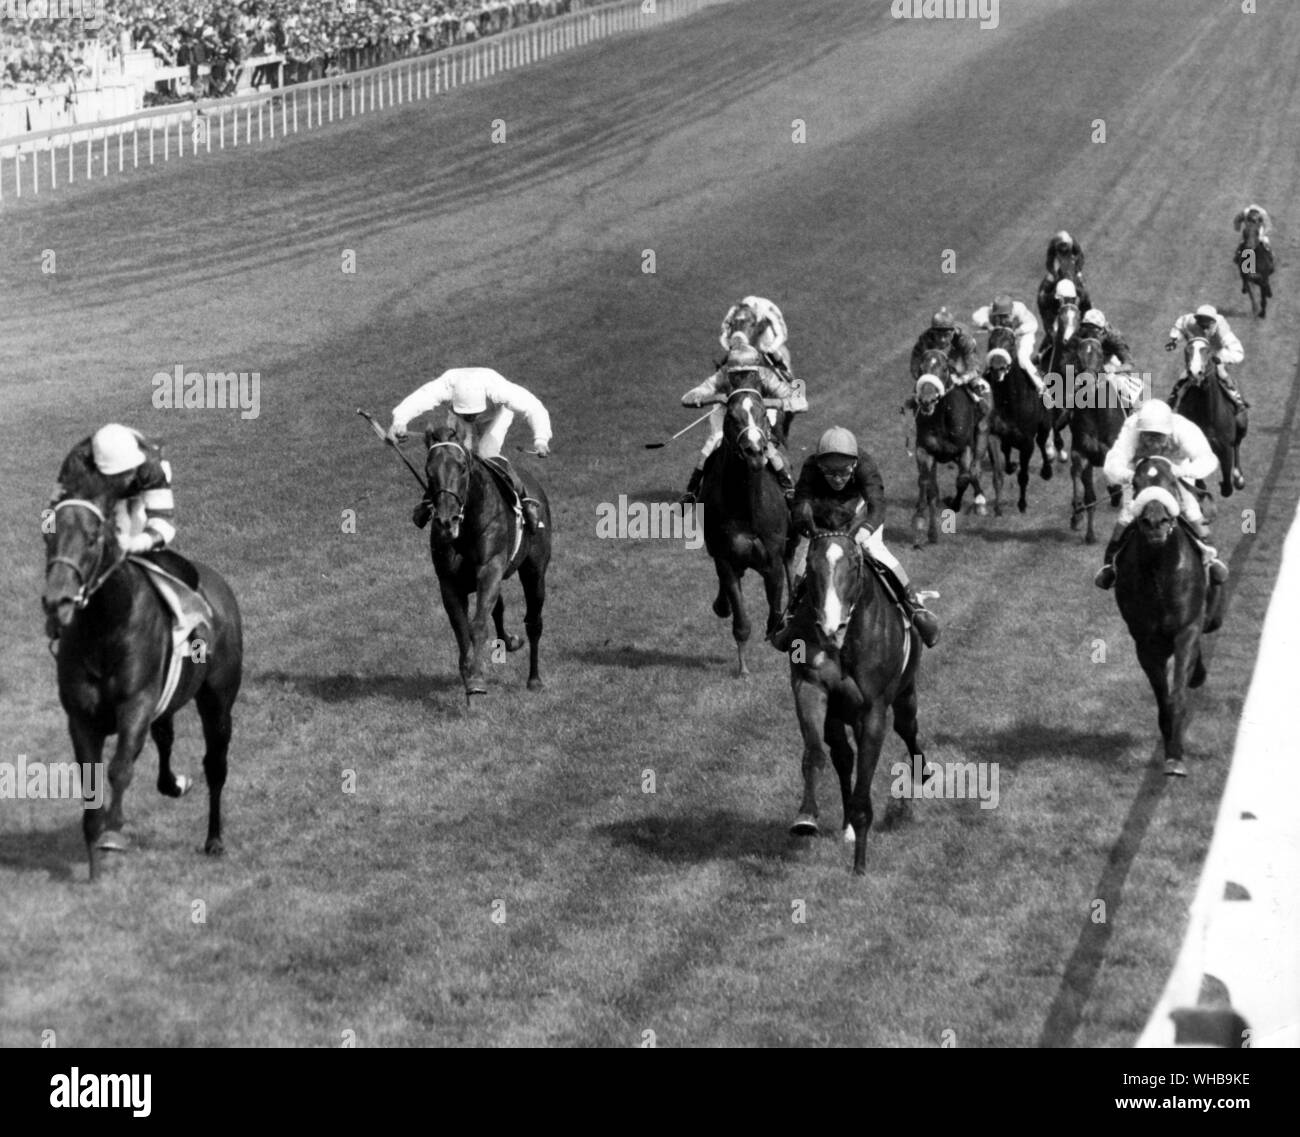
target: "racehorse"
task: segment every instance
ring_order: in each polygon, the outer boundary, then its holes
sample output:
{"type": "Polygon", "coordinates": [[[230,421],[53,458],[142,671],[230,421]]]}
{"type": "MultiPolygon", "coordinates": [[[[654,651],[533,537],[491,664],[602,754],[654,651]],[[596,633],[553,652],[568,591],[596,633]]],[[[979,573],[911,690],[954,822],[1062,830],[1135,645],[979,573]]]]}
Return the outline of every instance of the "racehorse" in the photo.
{"type": "Polygon", "coordinates": [[[1055,295],[1056,286],[1062,280],[1070,280],[1075,286],[1082,309],[1087,310],[1091,305],[1089,293],[1073,254],[1063,254],[1057,253],[1059,274],[1054,277],[1046,273],[1040,283],[1036,298],[1041,324],[1044,328],[1051,327],[1058,310],[1055,295]]]}
{"type": "MultiPolygon", "coordinates": [[[[706,462],[701,492],[705,545],[714,562],[720,586],[712,606],[718,618],[732,617],[732,632],[737,646],[739,678],[749,674],[744,652],[752,630],[742,597],[742,577],[751,568],[763,578],[768,606],[766,635],[769,639],[780,626],[786,581],[784,555],[789,519],[787,502],[775,474],[767,467],[766,452],[772,434],[761,392],[750,388],[738,388],[726,398],[722,442],[706,462]]],[[[768,406],[780,406],[780,400],[766,400],[768,406]]]]}
{"type": "Polygon", "coordinates": [[[1183,762],[1187,689],[1203,685],[1207,674],[1199,638],[1216,630],[1222,622],[1224,601],[1222,585],[1211,585],[1200,549],[1180,520],[1178,479],[1168,458],[1160,456],[1141,459],[1136,465],[1133,486],[1136,517],[1116,557],[1116,600],[1135,643],[1138,659],[1149,680],[1156,699],[1167,775],[1187,775],[1183,762]],[[1174,669],[1170,680],[1168,664],[1172,655],[1174,669]]]}
{"type": "Polygon", "coordinates": [[[1247,294],[1250,301],[1252,314],[1262,318],[1266,317],[1268,299],[1272,297],[1270,278],[1274,271],[1275,265],[1273,254],[1269,246],[1259,241],[1259,233],[1257,224],[1247,223],[1243,229],[1242,240],[1234,255],[1234,261],[1241,279],[1243,293],[1247,294]],[[1257,303],[1256,289],[1259,295],[1257,303]]]}
{"type": "MultiPolygon", "coordinates": [[[[1115,385],[1103,375],[1104,354],[1100,340],[1090,337],[1073,342],[1065,353],[1065,375],[1074,381],[1064,392],[1070,416],[1071,436],[1072,510],[1070,528],[1077,531],[1081,513],[1087,513],[1085,544],[1095,544],[1094,511],[1096,500],[1092,473],[1094,467],[1101,467],[1125,420],[1115,385]]],[[[1117,508],[1122,500],[1121,487],[1110,487],[1109,494],[1111,506],[1117,508]]]]}
{"type": "Polygon", "coordinates": [[[1198,336],[1190,340],[1183,349],[1187,378],[1173,409],[1200,427],[1219,461],[1221,475],[1220,496],[1225,498],[1246,485],[1240,465],[1240,447],[1248,428],[1248,416],[1244,409],[1239,411],[1218,380],[1210,345],[1206,339],[1198,336]]]}
{"type": "Polygon", "coordinates": [[[980,426],[975,400],[964,386],[954,386],[945,392],[943,381],[923,373],[909,402],[914,404],[919,495],[913,521],[915,547],[921,547],[923,533],[931,544],[938,541],[939,464],[957,464],[956,495],[945,500],[945,506],[960,513],[964,493],[968,487],[973,488],[976,514],[987,515],[987,504],[979,482],[980,461],[987,447],[987,433],[980,426]]]}
{"type": "Polygon", "coordinates": [[[66,470],[59,475],[64,494],[53,506],[53,532],[48,536],[43,606],[60,624],[57,670],[60,701],[66,713],[77,764],[99,766],[106,737],[118,735],[107,772],[110,794],[108,808],[85,808],[82,819],[92,881],[100,875],[104,853],[126,851],[130,841],[123,831],[123,801],[147,732],[159,751],[158,791],[168,797],[179,797],[189,790],[191,779],[171,771],[175,713],[193,698],[201,719],[205,743],[203,765],[209,800],[206,854],[223,854],[220,805],[232,728],[231,712],[242,681],[242,624],[238,605],[226,581],[211,567],[165,552],[152,555],[157,564],[199,590],[213,613],[208,639],[193,639],[185,646],[179,680],[165,706],[159,709],[173,646],[171,611],[150,582],[150,572],[120,550],[113,518],[114,496],[98,473],[73,481],[66,470]]]}
{"type": "Polygon", "coordinates": [[[498,643],[511,653],[523,646],[522,638],[505,633],[502,582],[517,573],[525,594],[524,624],[529,648],[528,690],[542,688],[538,665],[539,643],[543,627],[542,611],[546,593],[546,573],[551,555],[551,517],[547,496],[535,477],[521,466],[518,471],[528,497],[538,503],[540,527],[531,534],[514,511],[513,492],[505,489],[488,465],[496,461],[472,455],[453,428],[442,427],[425,431],[427,498],[432,514],[430,549],[443,604],[457,641],[460,673],[468,699],[486,692],[482,655],[489,646],[488,623],[490,613],[498,643]],[[469,612],[469,595],[477,597],[472,619],[469,612]]]}
{"type": "MultiPolygon", "coordinates": [[[[793,620],[801,651],[791,650],[790,677],[804,747],[802,762],[804,793],[791,833],[805,837],[818,834],[816,784],[829,748],[839,780],[843,807],[844,840],[854,840],[854,872],[865,874],[867,836],[872,823],[871,784],[883,744],[887,709],[893,709],[893,729],[906,744],[914,776],[929,769],[917,741],[917,701],[916,678],[920,657],[920,636],[892,601],[878,575],[869,566],[850,533],[820,531],[809,541],[803,594],[793,620]]],[[[896,817],[908,812],[908,799],[893,798],[886,817],[896,817]]]]}
{"type": "Polygon", "coordinates": [[[1001,516],[1001,495],[1004,462],[1007,474],[1018,471],[1018,510],[1026,512],[1030,462],[1035,444],[1039,447],[1043,460],[1040,474],[1045,481],[1053,477],[1052,461],[1055,451],[1050,437],[1051,415],[1041,395],[1017,358],[1015,333],[1008,328],[996,327],[990,331],[988,345],[991,361],[986,372],[993,394],[993,407],[990,419],[989,453],[995,492],[994,515],[1001,516]],[[1010,458],[1013,449],[1019,452],[1018,464],[1010,458]],[[994,436],[1000,439],[1001,459],[998,455],[994,436]],[[992,355],[995,350],[1005,354],[1006,361],[992,355]]]}

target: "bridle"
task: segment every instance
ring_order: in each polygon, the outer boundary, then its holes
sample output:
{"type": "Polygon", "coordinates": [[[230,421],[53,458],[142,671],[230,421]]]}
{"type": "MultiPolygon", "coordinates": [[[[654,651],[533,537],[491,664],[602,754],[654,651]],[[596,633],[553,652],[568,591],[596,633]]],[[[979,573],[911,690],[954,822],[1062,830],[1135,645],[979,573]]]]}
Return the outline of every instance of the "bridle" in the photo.
{"type": "MultiPolygon", "coordinates": [[[[431,480],[430,485],[431,494],[430,500],[444,495],[451,497],[457,506],[457,512],[451,521],[457,524],[463,521],[465,514],[465,499],[459,494],[449,488],[439,487],[434,491],[431,480]]],[[[431,444],[428,448],[428,455],[440,447],[450,447],[456,449],[464,460],[467,470],[469,465],[469,453],[462,444],[456,441],[439,441],[431,444]]]]}
{"type": "Polygon", "coordinates": [[[92,597],[126,558],[121,556],[101,572],[107,545],[105,534],[107,518],[102,509],[92,501],[78,498],[64,498],[53,505],[54,516],[63,508],[79,508],[87,510],[95,516],[98,522],[94,540],[95,556],[94,563],[88,573],[82,568],[82,562],[63,555],[53,555],[46,559],[46,577],[54,565],[61,564],[71,569],[82,584],[71,601],[77,609],[83,609],[92,597]]]}
{"type": "Polygon", "coordinates": [[[750,395],[758,400],[760,411],[757,422],[750,415],[750,424],[741,428],[739,434],[734,438],[728,440],[729,445],[738,453],[744,453],[740,445],[741,439],[752,438],[757,441],[760,452],[765,452],[769,441],[763,393],[755,388],[740,387],[730,393],[727,400],[727,408],[729,412],[733,400],[742,395],[750,395]]]}

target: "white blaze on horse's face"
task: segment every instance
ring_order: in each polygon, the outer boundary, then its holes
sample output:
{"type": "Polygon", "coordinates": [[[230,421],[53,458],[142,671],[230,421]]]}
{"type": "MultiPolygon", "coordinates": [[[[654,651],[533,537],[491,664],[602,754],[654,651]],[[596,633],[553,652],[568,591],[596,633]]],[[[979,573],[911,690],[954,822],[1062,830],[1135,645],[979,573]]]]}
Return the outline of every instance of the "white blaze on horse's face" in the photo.
{"type": "Polygon", "coordinates": [[[741,437],[750,449],[761,451],[765,448],[763,429],[755,419],[755,412],[756,400],[752,395],[746,394],[741,401],[740,408],[743,415],[745,424],[742,429],[741,437]]]}
{"type": "Polygon", "coordinates": [[[821,613],[821,630],[829,637],[834,637],[845,620],[845,607],[843,599],[839,594],[836,578],[838,565],[845,555],[843,550],[838,544],[831,544],[826,552],[827,574],[827,585],[821,613]]]}
{"type": "Polygon", "coordinates": [[[1190,377],[1201,378],[1206,374],[1210,356],[1210,346],[1208,340],[1203,337],[1199,336],[1192,339],[1188,344],[1185,350],[1187,372],[1190,377]]]}

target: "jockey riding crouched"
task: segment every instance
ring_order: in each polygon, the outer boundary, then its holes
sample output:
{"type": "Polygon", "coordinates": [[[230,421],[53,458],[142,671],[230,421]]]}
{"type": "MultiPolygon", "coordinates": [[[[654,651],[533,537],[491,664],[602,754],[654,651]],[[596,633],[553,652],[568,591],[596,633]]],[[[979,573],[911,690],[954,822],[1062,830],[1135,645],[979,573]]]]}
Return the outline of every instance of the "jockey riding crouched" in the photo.
{"type": "MultiPolygon", "coordinates": [[[[766,365],[759,350],[750,345],[740,333],[733,333],[732,345],[722,367],[702,383],[681,396],[682,406],[699,407],[708,402],[720,401],[709,416],[709,433],[703,445],[700,456],[689,480],[686,492],[680,500],[684,506],[697,502],[706,461],[722,440],[726,411],[725,403],[733,392],[746,388],[758,391],[766,399],[791,400],[795,389],[766,365]]],[[[769,434],[766,457],[788,499],[794,491],[794,483],[785,458],[769,434]]],[[[767,413],[770,423],[775,417],[776,411],[770,408],[767,413]]]]}
{"type": "MultiPolygon", "coordinates": [[[[94,469],[106,478],[113,500],[109,516],[115,526],[117,543],[123,553],[156,561],[155,554],[167,550],[167,558],[155,563],[193,589],[198,586],[197,570],[170,548],[176,536],[170,462],[162,459],[160,448],[146,440],[142,434],[121,424],[109,423],[78,444],[65,459],[59,475],[60,484],[75,484],[76,471],[94,469]]],[[[176,595],[184,610],[172,612],[179,623],[188,630],[207,617],[206,604],[196,595],[176,595]]],[[[52,612],[47,619],[47,635],[52,641],[60,637],[57,616],[52,612]]]]}
{"type": "Polygon", "coordinates": [[[1120,393],[1123,408],[1131,408],[1140,402],[1144,392],[1141,380],[1131,373],[1134,367],[1131,350],[1122,335],[1111,325],[1102,310],[1091,308],[1082,315],[1078,335],[1079,339],[1092,338],[1101,344],[1104,359],[1103,368],[1111,377],[1120,393]]]}
{"type": "Polygon", "coordinates": [[[860,454],[855,436],[845,428],[833,427],[824,432],[814,453],[803,465],[791,509],[791,529],[787,547],[787,571],[793,586],[784,626],[771,640],[778,650],[788,650],[793,634],[792,617],[800,600],[810,538],[818,531],[853,531],[855,543],[865,552],[869,563],[886,578],[887,586],[900,600],[927,647],[933,647],[940,635],[937,620],[918,598],[902,566],[883,543],[883,523],[885,506],[883,481],[876,463],[867,454],[860,454]]]}
{"type": "MultiPolygon", "coordinates": [[[[1218,468],[1218,462],[1204,434],[1196,424],[1172,411],[1166,403],[1155,399],[1145,402],[1138,412],[1126,420],[1104,462],[1104,474],[1109,484],[1131,486],[1135,467],[1145,458],[1163,456],[1171,461],[1179,481],[1179,503],[1181,514],[1194,531],[1213,582],[1221,583],[1227,579],[1227,567],[1218,559],[1216,550],[1208,543],[1209,533],[1197,496],[1187,483],[1208,477],[1218,468]]],[[[1114,560],[1129,526],[1136,516],[1130,491],[1126,490],[1126,500],[1104,555],[1104,564],[1094,580],[1098,587],[1109,589],[1115,582],[1114,560]]]]}
{"type": "MultiPolygon", "coordinates": [[[[913,382],[922,378],[923,356],[928,350],[942,351],[948,359],[952,385],[963,385],[979,407],[979,420],[986,420],[992,410],[991,388],[979,372],[978,347],[972,336],[956,322],[947,308],[943,306],[932,318],[930,326],[920,334],[910,356],[910,371],[913,382]]],[[[908,399],[908,406],[913,405],[913,399],[908,399]]]]}
{"type": "MultiPolygon", "coordinates": [[[[516,414],[522,417],[533,434],[534,449],[539,457],[548,457],[552,431],[548,412],[535,395],[488,367],[466,367],[447,370],[412,393],[394,408],[388,437],[395,445],[405,440],[410,420],[449,405],[448,425],[458,430],[467,450],[507,474],[529,533],[545,526],[539,515],[539,502],[526,496],[526,489],[512,465],[501,452],[505,436],[516,414]]],[[[427,496],[414,509],[411,520],[421,529],[429,522],[433,507],[427,496]]]]}
{"type": "Polygon", "coordinates": [[[979,308],[972,314],[971,321],[976,328],[988,330],[997,327],[1009,328],[1015,334],[1018,363],[1028,375],[1041,395],[1045,389],[1033,357],[1035,337],[1039,329],[1038,321],[1023,302],[1013,299],[1009,294],[999,294],[992,304],[979,308]]]}
{"type": "Polygon", "coordinates": [[[788,383],[793,383],[789,350],[787,344],[788,333],[785,320],[779,308],[770,300],[756,296],[747,296],[731,307],[723,318],[719,340],[723,348],[729,350],[732,346],[732,336],[738,332],[744,335],[746,342],[764,355],[768,364],[788,383]]]}
{"type": "Polygon", "coordinates": [[[1049,241],[1045,258],[1045,270],[1050,279],[1057,280],[1061,272],[1060,257],[1069,256],[1073,258],[1075,269],[1081,280],[1084,261],[1084,253],[1077,240],[1064,230],[1056,232],[1049,241]]]}
{"type": "Polygon", "coordinates": [[[1082,311],[1091,308],[1091,299],[1086,287],[1081,291],[1070,279],[1063,279],[1056,283],[1052,296],[1046,307],[1045,315],[1049,318],[1047,324],[1043,329],[1043,338],[1035,362],[1043,362],[1053,342],[1055,330],[1055,322],[1062,306],[1068,303],[1074,305],[1082,311]]]}
{"type": "MultiPolygon", "coordinates": [[[[1223,364],[1238,364],[1244,360],[1244,349],[1226,321],[1211,304],[1203,304],[1193,312],[1180,317],[1170,329],[1165,351],[1172,351],[1181,344],[1185,344],[1198,337],[1206,338],[1212,351],[1218,380],[1239,411],[1249,406],[1223,364]]],[[[1189,379],[1185,366],[1171,393],[1170,402],[1176,406],[1189,379]]]]}

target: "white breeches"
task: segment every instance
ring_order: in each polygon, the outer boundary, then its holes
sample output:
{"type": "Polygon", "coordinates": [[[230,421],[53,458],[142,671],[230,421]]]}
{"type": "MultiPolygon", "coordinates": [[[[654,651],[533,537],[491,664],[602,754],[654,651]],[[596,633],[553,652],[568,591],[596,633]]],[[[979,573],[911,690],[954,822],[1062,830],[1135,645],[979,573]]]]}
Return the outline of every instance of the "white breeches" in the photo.
{"type": "MultiPolygon", "coordinates": [[[[905,586],[908,582],[908,578],[899,561],[886,546],[883,539],[883,525],[876,528],[864,542],[861,537],[857,538],[867,555],[873,560],[891,570],[899,581],[905,586]]],[[[797,581],[804,575],[810,539],[805,536],[801,536],[792,555],[790,565],[791,579],[797,581]]]]}
{"type": "Polygon", "coordinates": [[[448,411],[448,426],[459,429],[468,441],[469,449],[483,459],[500,455],[507,432],[514,418],[514,412],[504,406],[483,412],[475,423],[471,423],[452,412],[448,411]]]}
{"type": "Polygon", "coordinates": [[[1017,334],[1016,343],[1018,361],[1020,365],[1030,376],[1037,377],[1039,373],[1032,359],[1034,351],[1034,332],[1026,332],[1017,334]]]}

